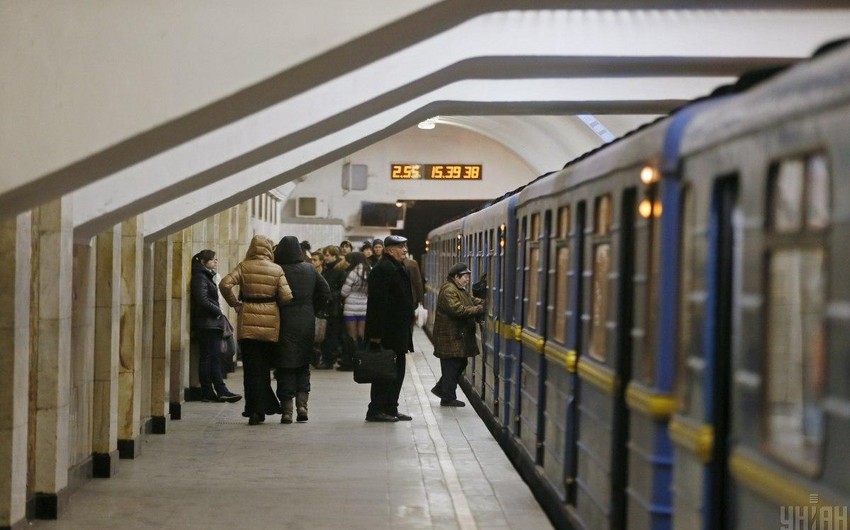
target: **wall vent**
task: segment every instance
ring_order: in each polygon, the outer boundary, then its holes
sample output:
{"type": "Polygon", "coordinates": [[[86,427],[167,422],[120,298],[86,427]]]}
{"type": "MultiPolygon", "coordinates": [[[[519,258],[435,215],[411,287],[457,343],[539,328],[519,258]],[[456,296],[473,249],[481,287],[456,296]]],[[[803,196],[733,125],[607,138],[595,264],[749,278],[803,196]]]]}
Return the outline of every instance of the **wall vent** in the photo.
{"type": "Polygon", "coordinates": [[[312,218],[319,217],[318,206],[318,199],[315,197],[298,197],[296,200],[296,217],[301,218],[312,218]]]}

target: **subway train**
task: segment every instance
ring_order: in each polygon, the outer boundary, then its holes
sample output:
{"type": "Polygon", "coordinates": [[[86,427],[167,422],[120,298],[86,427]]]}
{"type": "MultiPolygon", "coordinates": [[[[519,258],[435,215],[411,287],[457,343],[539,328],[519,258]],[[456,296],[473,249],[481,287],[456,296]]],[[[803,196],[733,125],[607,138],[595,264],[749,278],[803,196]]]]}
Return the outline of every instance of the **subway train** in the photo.
{"type": "Polygon", "coordinates": [[[486,320],[479,326],[482,354],[471,360],[462,383],[467,396],[558,528],[598,529],[847,528],[850,499],[850,231],[850,47],[842,43],[786,69],[759,77],[692,103],[430,232],[423,261],[428,283],[426,333],[433,327],[437,293],[449,267],[460,260],[471,266],[473,282],[487,275],[486,320]]]}

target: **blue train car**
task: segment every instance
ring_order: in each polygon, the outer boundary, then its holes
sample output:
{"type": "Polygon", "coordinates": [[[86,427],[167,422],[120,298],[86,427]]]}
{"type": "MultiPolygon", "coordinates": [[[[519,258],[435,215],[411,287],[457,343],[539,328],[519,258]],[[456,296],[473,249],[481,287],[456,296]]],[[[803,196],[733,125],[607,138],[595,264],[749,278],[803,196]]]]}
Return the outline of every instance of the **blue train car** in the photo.
{"type": "Polygon", "coordinates": [[[597,529],[794,528],[800,520],[830,528],[847,527],[850,498],[850,465],[845,457],[850,426],[850,275],[842,274],[850,234],[850,48],[843,47],[784,72],[752,76],[724,95],[696,102],[517,190],[512,194],[432,232],[442,258],[427,260],[428,265],[447,270],[446,255],[468,261],[476,274],[492,278],[482,356],[468,372],[464,389],[557,527],[597,529]]]}

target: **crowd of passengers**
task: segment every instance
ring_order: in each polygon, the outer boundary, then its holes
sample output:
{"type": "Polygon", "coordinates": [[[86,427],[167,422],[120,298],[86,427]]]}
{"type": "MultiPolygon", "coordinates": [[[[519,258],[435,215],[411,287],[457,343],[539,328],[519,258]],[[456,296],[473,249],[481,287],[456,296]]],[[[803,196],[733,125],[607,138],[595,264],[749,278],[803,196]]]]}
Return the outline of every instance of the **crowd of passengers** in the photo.
{"type": "Polygon", "coordinates": [[[243,397],[228,390],[224,378],[227,362],[222,354],[229,344],[236,343],[243,367],[245,409],[243,413],[251,426],[263,423],[268,415],[281,414],[281,424],[308,421],[308,401],[310,389],[310,369],[351,371],[355,350],[374,344],[400,352],[397,381],[389,385],[374,384],[366,421],[406,421],[411,417],[398,412],[398,397],[404,375],[404,353],[413,350],[412,331],[416,308],[423,302],[424,282],[418,263],[407,255],[406,238],[394,235],[362,243],[356,252],[348,240],[311,251],[311,243],[286,235],[275,245],[267,236],[253,236],[244,260],[219,280],[216,253],[209,249],[202,250],[192,258],[191,297],[191,333],[199,348],[199,381],[203,401],[236,403],[243,397]],[[235,330],[220,308],[219,295],[239,314],[235,330]],[[272,372],[276,381],[276,391],[271,384],[272,372]],[[372,326],[367,325],[367,313],[371,316],[372,326]]]}

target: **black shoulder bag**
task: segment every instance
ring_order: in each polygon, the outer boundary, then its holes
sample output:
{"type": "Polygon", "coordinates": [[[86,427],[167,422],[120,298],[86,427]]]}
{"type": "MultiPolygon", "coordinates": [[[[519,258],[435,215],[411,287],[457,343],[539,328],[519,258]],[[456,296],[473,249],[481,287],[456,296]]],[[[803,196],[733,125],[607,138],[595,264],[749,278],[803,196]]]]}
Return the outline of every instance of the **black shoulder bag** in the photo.
{"type": "Polygon", "coordinates": [[[396,353],[392,350],[375,346],[373,347],[362,347],[355,350],[353,358],[353,377],[356,383],[388,383],[394,381],[396,377],[396,353]]]}

